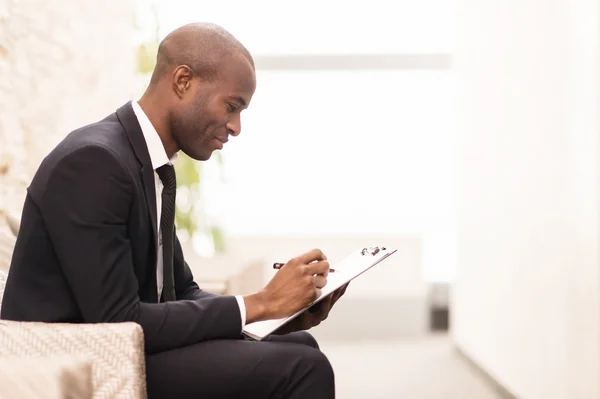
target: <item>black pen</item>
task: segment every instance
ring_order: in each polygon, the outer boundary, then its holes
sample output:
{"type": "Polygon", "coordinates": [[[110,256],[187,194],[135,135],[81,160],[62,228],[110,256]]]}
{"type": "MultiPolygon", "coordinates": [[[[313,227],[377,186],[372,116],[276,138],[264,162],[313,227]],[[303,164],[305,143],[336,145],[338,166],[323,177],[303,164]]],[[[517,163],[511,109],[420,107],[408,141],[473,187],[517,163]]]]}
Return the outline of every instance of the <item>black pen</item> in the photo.
{"type": "MultiPolygon", "coordinates": [[[[279,269],[285,265],[285,263],[274,263],[273,266],[274,269],[279,269]]],[[[331,273],[335,272],[335,269],[329,269],[329,273],[331,273]]]]}

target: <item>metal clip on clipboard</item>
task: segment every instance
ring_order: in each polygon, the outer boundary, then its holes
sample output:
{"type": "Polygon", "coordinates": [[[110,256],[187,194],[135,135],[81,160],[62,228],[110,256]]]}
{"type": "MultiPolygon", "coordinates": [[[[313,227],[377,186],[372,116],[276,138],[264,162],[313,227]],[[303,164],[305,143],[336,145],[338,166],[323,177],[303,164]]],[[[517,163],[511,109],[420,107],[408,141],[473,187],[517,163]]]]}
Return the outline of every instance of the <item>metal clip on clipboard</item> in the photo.
{"type": "Polygon", "coordinates": [[[382,251],[386,250],[386,248],[384,247],[378,248],[380,247],[366,247],[362,249],[361,254],[363,256],[367,254],[367,253],[373,256],[382,251]]]}

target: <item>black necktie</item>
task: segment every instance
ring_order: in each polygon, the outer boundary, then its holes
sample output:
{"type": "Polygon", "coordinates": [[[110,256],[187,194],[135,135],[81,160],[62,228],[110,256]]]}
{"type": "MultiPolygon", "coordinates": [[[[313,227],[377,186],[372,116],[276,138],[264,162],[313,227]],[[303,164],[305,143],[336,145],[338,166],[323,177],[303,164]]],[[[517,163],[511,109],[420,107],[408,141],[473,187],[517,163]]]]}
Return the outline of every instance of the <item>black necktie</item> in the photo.
{"type": "Polygon", "coordinates": [[[163,257],[163,281],[162,298],[163,302],[172,301],[176,299],[173,268],[174,252],[174,225],[175,209],[176,187],[176,179],[174,167],[170,163],[160,167],[156,170],[163,184],[160,229],[162,237],[163,257]]]}

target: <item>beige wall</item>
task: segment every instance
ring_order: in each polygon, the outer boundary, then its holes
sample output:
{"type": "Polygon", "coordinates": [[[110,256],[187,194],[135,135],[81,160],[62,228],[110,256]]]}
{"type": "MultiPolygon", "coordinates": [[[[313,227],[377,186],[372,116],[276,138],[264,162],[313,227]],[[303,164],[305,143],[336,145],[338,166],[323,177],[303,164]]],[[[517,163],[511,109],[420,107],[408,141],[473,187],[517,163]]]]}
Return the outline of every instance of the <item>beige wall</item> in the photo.
{"type": "Polygon", "coordinates": [[[521,1],[459,0],[456,69],[459,79],[460,199],[457,279],[453,297],[452,333],[457,345],[520,399],[584,399],[600,397],[600,311],[598,158],[598,97],[599,13],[597,0],[521,1]]]}
{"type": "Polygon", "coordinates": [[[2,0],[0,7],[0,165],[10,164],[9,176],[0,176],[0,208],[18,209],[22,202],[24,185],[18,183],[19,178],[26,181],[31,177],[43,156],[65,135],[74,128],[102,117],[132,97],[134,88],[135,55],[134,48],[135,10],[133,0],[109,0],[100,2],[91,0],[69,0],[60,4],[50,1],[24,0],[2,0]]]}

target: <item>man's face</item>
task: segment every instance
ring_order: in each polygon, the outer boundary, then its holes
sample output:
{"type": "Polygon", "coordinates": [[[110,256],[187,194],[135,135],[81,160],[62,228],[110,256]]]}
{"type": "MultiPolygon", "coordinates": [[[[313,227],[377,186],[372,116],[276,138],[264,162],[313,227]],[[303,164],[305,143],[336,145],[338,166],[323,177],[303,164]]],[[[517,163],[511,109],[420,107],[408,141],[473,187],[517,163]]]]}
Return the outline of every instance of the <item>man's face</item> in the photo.
{"type": "Polygon", "coordinates": [[[209,159],[214,151],[222,149],[230,135],[235,136],[239,135],[241,131],[241,112],[247,108],[254,93],[256,83],[254,70],[248,60],[241,55],[231,57],[224,63],[217,78],[211,82],[206,82],[195,76],[190,81],[190,87],[181,98],[172,118],[171,132],[175,141],[180,149],[193,159],[203,161],[209,159]]]}

